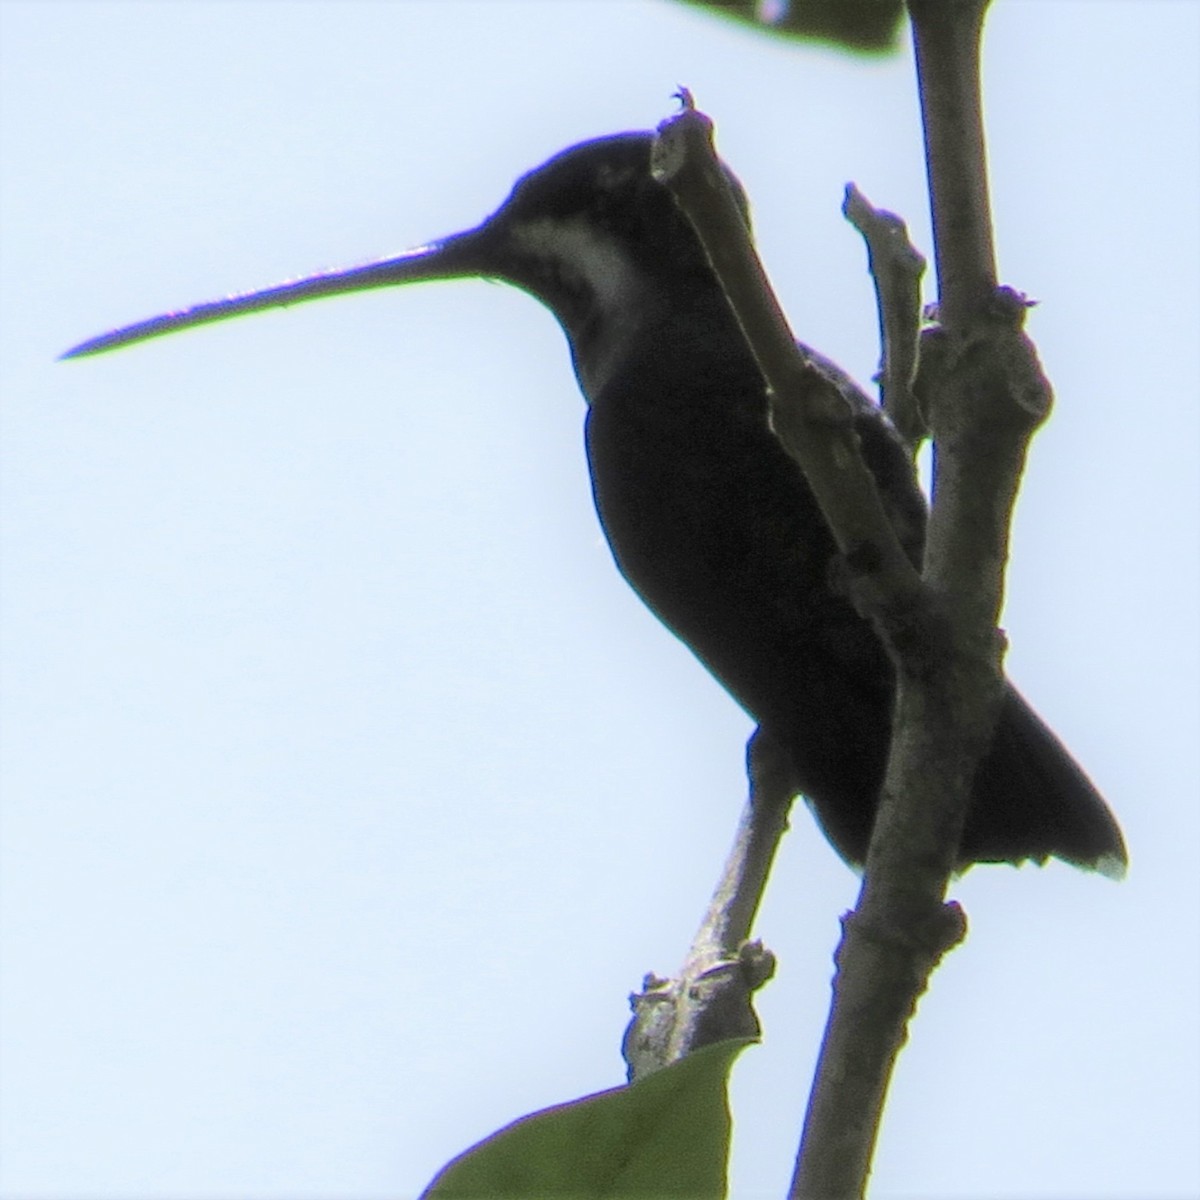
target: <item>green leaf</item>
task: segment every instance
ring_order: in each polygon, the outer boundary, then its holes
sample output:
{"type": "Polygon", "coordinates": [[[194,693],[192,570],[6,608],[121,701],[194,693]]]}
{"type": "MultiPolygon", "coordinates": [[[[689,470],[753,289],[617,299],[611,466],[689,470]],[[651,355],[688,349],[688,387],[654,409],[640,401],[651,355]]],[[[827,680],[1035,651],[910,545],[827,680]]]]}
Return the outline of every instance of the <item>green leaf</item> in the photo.
{"type": "Polygon", "coordinates": [[[789,39],[824,41],[843,49],[861,53],[877,53],[895,50],[904,10],[902,0],[778,0],[773,4],[766,0],[684,0],[695,6],[753,27],[766,34],[789,39]]]}
{"type": "Polygon", "coordinates": [[[560,1197],[599,1200],[639,1197],[686,1197],[691,1200],[724,1197],[731,1124],[726,1092],[727,1078],[734,1058],[752,1039],[732,1039],[708,1046],[632,1085],[611,1089],[523,1117],[493,1134],[448,1163],[422,1194],[421,1200],[465,1200],[470,1197],[491,1200],[553,1200],[560,1197]]]}

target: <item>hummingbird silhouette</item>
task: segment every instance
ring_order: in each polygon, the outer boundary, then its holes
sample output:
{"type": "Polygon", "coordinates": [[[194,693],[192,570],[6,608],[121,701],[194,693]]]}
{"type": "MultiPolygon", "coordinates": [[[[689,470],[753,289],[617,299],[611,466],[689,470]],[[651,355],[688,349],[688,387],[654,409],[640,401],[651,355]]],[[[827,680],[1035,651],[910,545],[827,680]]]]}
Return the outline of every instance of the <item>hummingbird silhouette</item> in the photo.
{"type": "MultiPolygon", "coordinates": [[[[657,617],[682,640],[784,755],[793,792],[804,796],[833,847],[852,866],[865,862],[889,745],[895,674],[882,644],[837,585],[836,545],[802,473],[769,430],[765,385],[692,227],[650,171],[651,132],[632,132],[580,143],[522,177],[498,211],[476,228],[395,257],[169,313],[83,342],[63,357],[83,356],[215,320],[312,298],[428,280],[486,276],[518,286],[548,307],[566,332],[579,385],[587,402],[586,447],[597,514],[620,572],[657,617]]],[[[1119,877],[1127,862],[1121,831],[1101,796],[1061,743],[1010,684],[1006,685],[993,742],[978,766],[959,852],[960,869],[977,862],[1044,862],[1049,856],[1119,877]]],[[[813,356],[850,404],[856,433],[898,536],[915,566],[921,562],[927,508],[907,451],[883,412],[830,362],[813,356]]]]}

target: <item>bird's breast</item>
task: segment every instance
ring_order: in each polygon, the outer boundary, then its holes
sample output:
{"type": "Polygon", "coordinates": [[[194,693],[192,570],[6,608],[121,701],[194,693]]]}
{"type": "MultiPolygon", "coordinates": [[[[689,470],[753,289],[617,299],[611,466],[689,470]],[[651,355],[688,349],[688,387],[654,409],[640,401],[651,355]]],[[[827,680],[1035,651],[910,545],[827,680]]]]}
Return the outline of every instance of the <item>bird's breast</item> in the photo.
{"type": "Polygon", "coordinates": [[[593,397],[587,421],[588,456],[597,511],[619,569],[645,602],[697,655],[750,713],[760,720],[786,702],[776,681],[787,676],[787,663],[802,663],[813,637],[836,637],[844,625],[858,639],[862,625],[848,605],[827,588],[834,545],[805,480],[767,428],[766,399],[758,372],[749,358],[722,361],[698,351],[685,362],[662,362],[663,354],[626,362],[607,388],[593,397]]]}

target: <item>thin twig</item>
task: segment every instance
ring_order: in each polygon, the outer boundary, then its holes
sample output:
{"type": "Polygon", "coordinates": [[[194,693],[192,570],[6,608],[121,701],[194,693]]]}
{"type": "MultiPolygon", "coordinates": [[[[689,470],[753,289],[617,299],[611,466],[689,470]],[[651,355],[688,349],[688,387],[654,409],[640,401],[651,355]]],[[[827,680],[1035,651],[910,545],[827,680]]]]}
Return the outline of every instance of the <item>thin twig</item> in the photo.
{"type": "Polygon", "coordinates": [[[913,453],[928,432],[912,389],[917,372],[921,314],[921,281],[927,261],[911,243],[905,222],[896,214],[873,206],[852,182],[846,188],[842,212],[863,237],[868,253],[868,266],[875,288],[882,350],[879,380],[881,405],[913,453]]]}
{"type": "Polygon", "coordinates": [[[646,977],[642,991],[630,999],[635,1014],[626,1031],[622,1047],[631,1083],[706,1045],[733,1037],[759,1037],[760,1030],[751,995],[773,975],[775,957],[758,942],[748,941],[780,840],[786,831],[793,797],[787,765],[775,745],[758,732],[751,740],[748,757],[750,793],[738,826],[734,844],[682,967],[674,978],[646,977]]]}

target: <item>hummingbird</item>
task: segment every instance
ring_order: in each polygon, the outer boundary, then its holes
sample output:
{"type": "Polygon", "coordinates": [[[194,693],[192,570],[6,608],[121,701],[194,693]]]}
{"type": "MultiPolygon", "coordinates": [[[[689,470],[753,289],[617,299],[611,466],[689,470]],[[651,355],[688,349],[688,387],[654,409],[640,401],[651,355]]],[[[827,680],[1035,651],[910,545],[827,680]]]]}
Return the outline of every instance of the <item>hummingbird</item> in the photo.
{"type": "MultiPolygon", "coordinates": [[[[802,472],[771,433],[764,382],[691,224],[651,172],[652,132],[629,132],[578,143],[521,177],[499,209],[477,227],[393,257],[167,313],[83,342],[62,357],[88,355],[207,322],[314,298],[423,281],[483,276],[516,286],[548,307],[564,331],[586,406],[586,449],[596,511],[618,570],[661,622],[683,641],[782,755],[793,795],[802,795],[835,851],[852,867],[865,862],[888,752],[895,681],[892,663],[873,629],[840,586],[837,546],[802,472]]],[[[1128,860],[1119,826],[1087,774],[1010,683],[1006,683],[995,733],[975,776],[957,861],[960,871],[975,863],[1061,860],[1119,878],[1128,860]]],[[[828,359],[801,347],[846,399],[864,458],[902,545],[919,570],[928,508],[908,449],[878,405],[828,359]]],[[[746,194],[727,167],[726,174],[748,223],[746,194]]]]}

